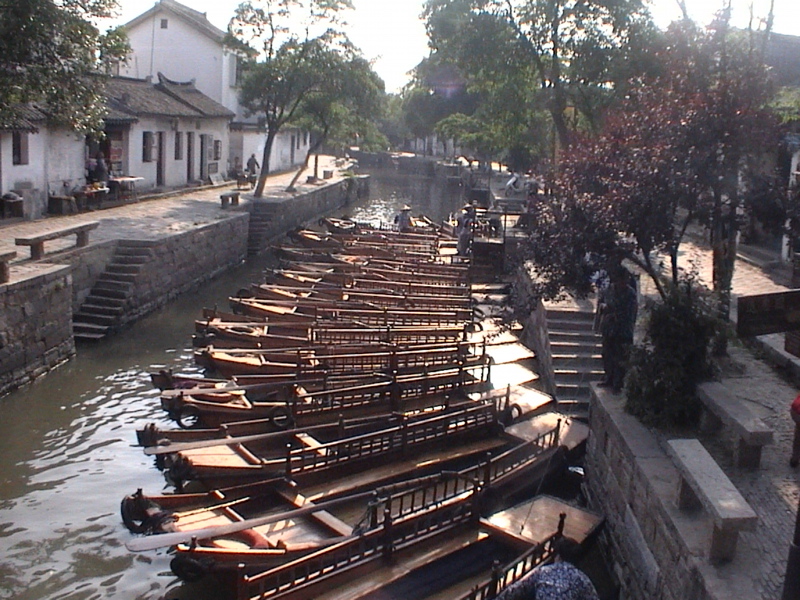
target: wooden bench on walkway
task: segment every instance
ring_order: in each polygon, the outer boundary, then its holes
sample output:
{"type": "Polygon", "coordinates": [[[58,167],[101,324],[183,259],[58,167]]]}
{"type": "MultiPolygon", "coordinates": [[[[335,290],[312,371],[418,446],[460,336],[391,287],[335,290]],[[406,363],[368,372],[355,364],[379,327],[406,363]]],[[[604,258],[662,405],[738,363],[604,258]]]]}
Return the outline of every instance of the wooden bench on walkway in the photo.
{"type": "Polygon", "coordinates": [[[774,433],[762,420],[753,414],[749,408],[733,395],[725,385],[719,382],[707,382],[698,386],[697,394],[705,409],[701,425],[704,430],[718,430],[723,425],[730,428],[735,434],[737,438],[737,444],[734,450],[735,463],[741,468],[755,469],[759,467],[763,446],[774,442],[774,433]]]}
{"type": "Polygon", "coordinates": [[[680,475],[677,503],[679,510],[696,510],[702,507],[713,519],[713,530],[709,553],[709,560],[714,563],[725,562],[734,558],[739,531],[755,529],[757,519],[757,515],[727,476],[698,440],[694,439],[674,439],[668,441],[668,450],[680,475]]]}
{"type": "Polygon", "coordinates": [[[229,205],[234,206],[238,206],[239,202],[240,194],[236,190],[231,192],[227,192],[220,195],[221,203],[221,207],[224,209],[228,207],[229,205]]]}
{"type": "Polygon", "coordinates": [[[15,239],[15,245],[30,246],[31,256],[33,260],[41,259],[44,255],[44,242],[64,237],[75,234],[77,236],[76,247],[84,247],[88,245],[89,239],[89,232],[99,226],[99,221],[93,221],[73,226],[55,230],[36,236],[15,239]]]}
{"type": "Polygon", "coordinates": [[[8,251],[0,254],[0,284],[10,282],[10,261],[14,259],[17,255],[17,251],[8,251]]]}

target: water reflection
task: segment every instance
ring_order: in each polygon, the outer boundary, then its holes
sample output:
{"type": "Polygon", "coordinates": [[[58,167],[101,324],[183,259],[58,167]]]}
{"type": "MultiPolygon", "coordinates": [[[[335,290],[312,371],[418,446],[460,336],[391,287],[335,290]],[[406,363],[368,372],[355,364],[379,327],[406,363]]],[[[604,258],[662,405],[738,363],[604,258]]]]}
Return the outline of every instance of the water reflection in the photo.
{"type": "MultiPolygon", "coordinates": [[[[123,544],[132,537],[121,523],[118,506],[123,496],[141,488],[153,494],[167,488],[162,474],[135,444],[135,429],[150,421],[166,429],[174,426],[162,413],[148,373],[166,367],[182,373],[199,372],[192,361],[191,334],[202,307],[227,306],[227,296],[243,285],[260,279],[262,271],[273,263],[267,255],[254,260],[153,313],[122,334],[95,345],[79,346],[77,357],[25,388],[3,398],[0,434],[0,598],[22,600],[120,598],[129,599],[224,599],[229,592],[208,581],[193,585],[181,585],[169,570],[170,555],[165,550],[132,555],[123,544]]],[[[348,215],[362,222],[390,224],[401,205],[411,204],[414,214],[423,213],[439,221],[460,203],[460,189],[445,189],[425,178],[376,170],[371,183],[371,199],[364,199],[342,209],[336,216],[348,215]]]]}

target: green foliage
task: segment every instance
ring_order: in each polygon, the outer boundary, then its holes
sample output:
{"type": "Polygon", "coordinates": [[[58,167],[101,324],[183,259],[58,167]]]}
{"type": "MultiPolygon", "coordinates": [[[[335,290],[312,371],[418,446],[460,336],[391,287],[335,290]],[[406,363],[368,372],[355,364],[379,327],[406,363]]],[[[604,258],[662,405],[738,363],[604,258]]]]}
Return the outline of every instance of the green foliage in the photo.
{"type": "Polygon", "coordinates": [[[270,167],[270,157],[274,140],[281,128],[298,117],[304,105],[308,113],[326,111],[330,117],[343,113],[340,106],[334,106],[330,96],[335,93],[332,83],[334,70],[354,55],[354,49],[342,30],[341,13],[352,6],[351,0],[253,0],[240,4],[228,28],[228,45],[241,50],[248,49],[247,54],[255,58],[244,65],[240,95],[241,105],[251,114],[260,116],[266,124],[267,134],[255,196],[260,198],[270,167]]]}
{"type": "Polygon", "coordinates": [[[711,342],[719,328],[719,322],[714,318],[710,300],[692,280],[684,280],[677,287],[672,287],[664,302],[656,303],[649,307],[644,344],[632,351],[625,381],[626,410],[647,424],[657,426],[682,425],[694,424],[699,415],[699,404],[695,395],[697,384],[713,375],[713,366],[710,356],[711,342]]]}
{"type": "Polygon", "coordinates": [[[105,100],[103,94],[104,76],[115,62],[124,58],[129,49],[124,33],[116,29],[102,35],[92,21],[112,16],[117,7],[116,0],[95,0],[89,3],[78,0],[26,0],[0,3],[0,128],[13,129],[26,104],[35,104],[54,122],[83,133],[102,132],[102,119],[105,113],[105,100]]]}

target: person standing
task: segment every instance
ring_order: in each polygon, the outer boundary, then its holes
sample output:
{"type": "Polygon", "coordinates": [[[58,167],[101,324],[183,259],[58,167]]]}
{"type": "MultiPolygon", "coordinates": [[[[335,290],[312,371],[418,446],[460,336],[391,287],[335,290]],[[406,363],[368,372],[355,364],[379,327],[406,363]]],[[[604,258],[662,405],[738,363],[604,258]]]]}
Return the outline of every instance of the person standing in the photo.
{"type": "Polygon", "coordinates": [[[562,537],[552,544],[555,556],[553,564],[540,566],[524,577],[508,586],[496,596],[496,600],[600,600],[597,592],[589,577],[574,565],[581,547],[576,540],[568,537],[562,537]]]}
{"type": "Polygon", "coordinates": [[[621,391],[624,381],[630,350],[633,343],[636,318],[638,310],[637,294],[632,284],[632,276],[626,268],[617,265],[609,274],[610,284],[601,297],[599,327],[602,338],[602,355],[605,377],[599,384],[602,387],[610,387],[617,393],[621,391]]]}
{"type": "Polygon", "coordinates": [[[472,225],[474,218],[474,207],[470,204],[466,204],[459,213],[456,219],[456,226],[455,230],[457,241],[457,254],[460,256],[467,256],[469,252],[472,229],[472,225]]]}
{"type": "Polygon", "coordinates": [[[790,460],[790,466],[793,468],[797,467],[800,462],[800,395],[799,393],[792,403],[790,409],[790,415],[795,425],[792,449],[792,454],[790,460]]]}
{"type": "Polygon", "coordinates": [[[399,213],[395,217],[395,223],[399,232],[403,233],[407,232],[411,230],[411,207],[407,205],[404,205],[399,213]]]}

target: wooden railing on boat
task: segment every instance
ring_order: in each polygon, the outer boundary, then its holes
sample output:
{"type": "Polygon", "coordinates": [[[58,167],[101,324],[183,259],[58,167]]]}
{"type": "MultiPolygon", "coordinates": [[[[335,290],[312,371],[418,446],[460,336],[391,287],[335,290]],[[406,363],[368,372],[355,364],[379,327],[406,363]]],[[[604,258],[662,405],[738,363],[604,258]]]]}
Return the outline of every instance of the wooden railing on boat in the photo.
{"type": "Polygon", "coordinates": [[[403,417],[399,425],[376,432],[333,441],[328,443],[316,444],[312,447],[288,448],[285,464],[285,476],[290,479],[322,469],[328,469],[337,465],[397,451],[404,452],[416,447],[436,441],[441,441],[479,430],[490,428],[498,424],[496,406],[492,403],[484,403],[450,414],[445,414],[415,422],[403,417]]]}
{"type": "Polygon", "coordinates": [[[195,351],[195,362],[199,365],[227,376],[248,373],[285,373],[300,376],[311,372],[342,373],[360,370],[366,372],[405,373],[447,365],[463,364],[467,366],[487,363],[488,357],[484,350],[476,349],[471,352],[467,341],[441,346],[394,347],[376,351],[341,351],[335,354],[326,349],[317,351],[312,347],[300,347],[293,350],[248,348],[244,349],[216,349],[212,346],[195,351]]]}
{"type": "Polygon", "coordinates": [[[513,583],[521,579],[537,567],[550,561],[554,555],[553,544],[563,535],[564,523],[564,515],[562,514],[557,531],[547,538],[526,551],[523,555],[505,566],[498,566],[493,569],[490,580],[476,587],[468,593],[455,600],[492,600],[501,591],[513,583]]]}
{"type": "MultiPolygon", "coordinates": [[[[356,567],[365,565],[377,559],[389,559],[394,552],[429,539],[473,522],[479,515],[479,494],[475,486],[470,491],[457,494],[443,501],[433,500],[430,506],[406,513],[392,507],[393,502],[404,502],[399,499],[390,500],[384,506],[383,514],[376,518],[381,525],[353,538],[272,569],[252,575],[245,574],[238,578],[237,599],[282,597],[296,599],[307,597],[308,587],[356,567]],[[394,519],[393,514],[400,515],[394,519]]],[[[412,490],[400,496],[416,493],[412,490]]],[[[406,500],[406,507],[411,504],[406,500]]]]}

